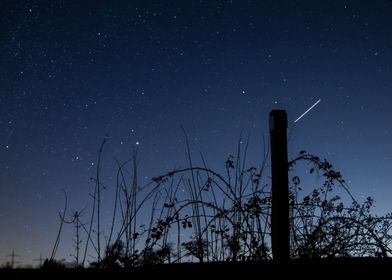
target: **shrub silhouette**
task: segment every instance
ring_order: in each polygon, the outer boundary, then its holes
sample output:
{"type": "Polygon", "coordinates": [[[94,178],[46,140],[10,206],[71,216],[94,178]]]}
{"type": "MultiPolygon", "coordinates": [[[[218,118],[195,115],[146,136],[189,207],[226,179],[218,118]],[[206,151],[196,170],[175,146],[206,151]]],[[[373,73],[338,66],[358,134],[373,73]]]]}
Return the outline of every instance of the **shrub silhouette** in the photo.
{"type": "Polygon", "coordinates": [[[199,261],[199,262],[203,262],[204,256],[206,252],[208,249],[208,244],[206,240],[198,239],[196,240],[192,240],[187,242],[183,242],[182,245],[185,249],[186,251],[185,256],[192,256],[196,257],[199,261]]]}
{"type": "MultiPolygon", "coordinates": [[[[302,190],[300,176],[293,176],[290,184],[291,258],[353,257],[378,256],[386,257],[391,251],[388,246],[391,240],[390,230],[392,223],[392,215],[380,216],[372,215],[370,210],[373,204],[373,199],[369,197],[364,203],[360,204],[354,199],[340,173],[335,171],[330,163],[306,152],[301,152],[297,158],[289,162],[290,169],[301,160],[313,165],[308,172],[321,174],[324,179],[321,187],[316,188],[300,200],[300,194],[302,190]],[[351,201],[350,206],[345,206],[340,196],[334,194],[335,188],[339,188],[345,192],[351,201]]],[[[254,168],[244,169],[238,171],[232,176],[230,172],[235,171],[239,163],[238,159],[234,165],[231,156],[226,162],[227,175],[225,178],[212,170],[205,168],[193,167],[186,170],[174,171],[158,178],[157,181],[164,181],[178,173],[189,172],[197,172],[196,177],[201,181],[200,172],[207,173],[205,183],[194,188],[194,193],[198,191],[197,195],[192,198],[182,202],[182,205],[190,204],[194,207],[201,206],[202,210],[193,215],[197,222],[203,224],[200,232],[208,244],[203,250],[196,250],[197,239],[185,244],[193,244],[188,251],[197,252],[192,254],[201,261],[200,252],[208,257],[208,250],[212,251],[212,244],[225,240],[220,244],[221,256],[215,255],[214,260],[252,260],[269,259],[273,257],[269,248],[270,240],[270,221],[271,193],[260,187],[261,173],[254,168]],[[223,207],[216,202],[210,202],[203,197],[201,192],[209,192],[213,188],[219,189],[224,194],[223,207]],[[237,179],[233,182],[229,182],[232,177],[237,179]],[[250,186],[250,192],[245,190],[250,186]],[[208,235],[209,230],[214,235],[208,235]],[[221,186],[222,182],[226,189],[221,186]]],[[[184,207],[177,204],[178,209],[184,207]]]]}
{"type": "Polygon", "coordinates": [[[125,266],[126,259],[125,252],[125,246],[124,244],[120,239],[113,244],[109,246],[108,247],[105,252],[104,258],[102,259],[100,263],[99,262],[95,263],[92,264],[93,267],[102,268],[106,268],[113,269],[120,268],[125,266]]]}
{"type": "Polygon", "coordinates": [[[290,197],[291,219],[291,242],[292,256],[303,258],[338,257],[360,257],[369,256],[386,257],[391,251],[388,246],[391,241],[390,229],[392,224],[392,217],[390,213],[385,216],[372,215],[370,211],[374,201],[370,196],[361,204],[356,201],[348,190],[340,173],[333,170],[332,165],[327,161],[302,151],[297,158],[290,162],[291,167],[299,160],[305,160],[313,165],[308,172],[312,173],[316,170],[320,171],[325,179],[322,186],[313,190],[310,194],[299,200],[301,190],[299,177],[293,177],[290,197]],[[333,194],[335,183],[344,189],[351,199],[351,205],[345,206],[340,197],[333,194]]]}
{"type": "Polygon", "coordinates": [[[66,269],[67,268],[64,262],[65,261],[59,260],[49,259],[45,259],[41,267],[41,269],[50,270],[66,269]]]}
{"type": "MultiPolygon", "coordinates": [[[[135,152],[131,160],[118,164],[117,180],[112,223],[104,254],[101,257],[97,241],[93,240],[90,229],[99,227],[93,225],[96,221],[92,218],[84,230],[87,235],[86,253],[90,244],[97,255],[96,260],[91,266],[101,268],[126,268],[154,264],[188,262],[195,258],[200,262],[223,261],[256,261],[273,259],[271,248],[271,194],[269,180],[264,174],[266,170],[267,152],[260,168],[246,167],[246,159],[247,145],[243,151],[239,142],[236,156],[229,156],[225,162],[221,172],[209,168],[204,161],[201,166],[194,165],[188,148],[188,167],[171,171],[156,177],[146,186],[140,187],[137,181],[137,153],[135,152]],[[125,167],[133,171],[131,174],[124,172],[125,167]],[[145,218],[146,211],[150,211],[149,220],[145,218]]],[[[291,258],[364,257],[387,257],[391,252],[389,245],[392,239],[389,233],[392,223],[392,215],[378,216],[370,213],[374,200],[369,198],[363,203],[356,202],[340,173],[334,170],[332,165],[326,160],[303,151],[289,163],[290,177],[290,246],[291,258]],[[291,174],[300,163],[305,163],[308,175],[317,176],[322,179],[321,186],[312,189],[304,188],[299,174],[291,174]]],[[[96,190],[105,188],[96,185],[96,190]]]]}

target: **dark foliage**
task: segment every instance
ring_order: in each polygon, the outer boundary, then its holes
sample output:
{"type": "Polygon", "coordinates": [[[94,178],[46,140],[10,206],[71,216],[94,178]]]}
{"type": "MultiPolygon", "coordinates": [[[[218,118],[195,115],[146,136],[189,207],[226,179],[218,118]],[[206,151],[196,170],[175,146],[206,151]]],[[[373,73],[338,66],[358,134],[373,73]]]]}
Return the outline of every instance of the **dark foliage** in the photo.
{"type": "MultiPolygon", "coordinates": [[[[195,259],[199,262],[228,261],[256,261],[273,259],[271,248],[271,196],[269,178],[263,175],[266,167],[267,154],[260,168],[245,167],[246,151],[242,151],[239,144],[237,156],[231,156],[226,160],[221,172],[208,168],[204,162],[202,166],[195,166],[188,152],[189,167],[172,171],[154,178],[149,186],[139,187],[137,180],[137,162],[135,153],[132,161],[128,161],[123,164],[119,163],[112,226],[103,256],[98,256],[90,266],[100,268],[126,268],[167,263],[191,262],[195,259]],[[141,215],[145,216],[146,211],[150,211],[150,219],[148,225],[137,223],[141,215]],[[127,164],[131,165],[132,174],[123,172],[127,164]]],[[[289,184],[290,198],[290,222],[291,226],[290,243],[291,258],[296,259],[351,257],[386,257],[392,253],[389,247],[391,240],[392,215],[379,216],[370,213],[374,200],[370,197],[360,204],[352,195],[341,174],[326,160],[303,151],[288,165],[291,176],[289,184]],[[309,182],[305,175],[318,178],[317,187],[307,186],[309,182]],[[302,168],[302,173],[296,172],[298,167],[302,168]]],[[[86,250],[89,242],[98,255],[97,241],[93,240],[89,230],[85,229],[88,234],[86,250]]],[[[92,218],[88,228],[94,228],[92,218]]]]}

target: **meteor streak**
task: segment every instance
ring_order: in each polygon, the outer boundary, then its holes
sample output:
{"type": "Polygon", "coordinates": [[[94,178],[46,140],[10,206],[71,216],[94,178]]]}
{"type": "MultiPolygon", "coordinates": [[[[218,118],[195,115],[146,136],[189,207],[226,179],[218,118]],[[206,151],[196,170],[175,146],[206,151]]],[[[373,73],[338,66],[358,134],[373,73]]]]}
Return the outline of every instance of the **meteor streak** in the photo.
{"type": "Polygon", "coordinates": [[[301,115],[293,122],[296,123],[303,117],[311,110],[319,103],[321,102],[321,99],[318,100],[310,107],[301,115]]]}

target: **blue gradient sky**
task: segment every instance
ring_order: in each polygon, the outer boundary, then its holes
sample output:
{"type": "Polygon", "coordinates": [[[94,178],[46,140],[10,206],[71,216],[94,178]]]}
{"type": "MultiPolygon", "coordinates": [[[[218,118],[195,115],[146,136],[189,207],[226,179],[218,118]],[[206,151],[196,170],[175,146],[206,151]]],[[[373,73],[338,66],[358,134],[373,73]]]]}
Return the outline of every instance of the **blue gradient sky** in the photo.
{"type": "MultiPolygon", "coordinates": [[[[249,165],[260,163],[263,155],[263,135],[268,133],[268,114],[271,109],[286,109],[291,123],[320,97],[322,102],[297,123],[289,143],[290,158],[303,149],[329,159],[347,180],[354,195],[360,199],[369,195],[376,199],[375,212],[382,214],[391,210],[392,126],[392,52],[392,4],[388,1],[15,1],[8,0],[0,2],[0,261],[14,249],[23,263],[31,263],[41,254],[49,256],[55,239],[59,222],[58,213],[63,207],[62,188],[68,192],[70,209],[76,210],[92,206],[88,194],[95,185],[88,179],[94,175],[99,146],[106,133],[110,137],[104,151],[103,181],[111,187],[115,170],[114,158],[124,160],[130,157],[134,146],[139,146],[141,183],[146,183],[152,177],[171,169],[186,166],[185,145],[181,125],[186,129],[195,158],[202,152],[210,166],[223,166],[228,153],[235,153],[237,140],[242,130],[250,136],[249,165]]],[[[73,227],[66,227],[57,257],[70,259],[73,227]]],[[[113,190],[109,186],[104,195],[110,200],[113,190]]]]}

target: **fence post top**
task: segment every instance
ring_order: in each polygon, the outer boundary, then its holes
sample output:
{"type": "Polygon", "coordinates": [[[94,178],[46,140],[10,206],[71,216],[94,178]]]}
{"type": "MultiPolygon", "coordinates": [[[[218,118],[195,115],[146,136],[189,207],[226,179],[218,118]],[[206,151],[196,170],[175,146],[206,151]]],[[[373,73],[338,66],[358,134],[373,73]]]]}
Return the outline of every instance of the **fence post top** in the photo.
{"type": "Polygon", "coordinates": [[[269,121],[270,131],[272,131],[275,129],[286,129],[288,125],[286,110],[280,110],[274,109],[276,110],[272,110],[269,115],[269,121]]]}

